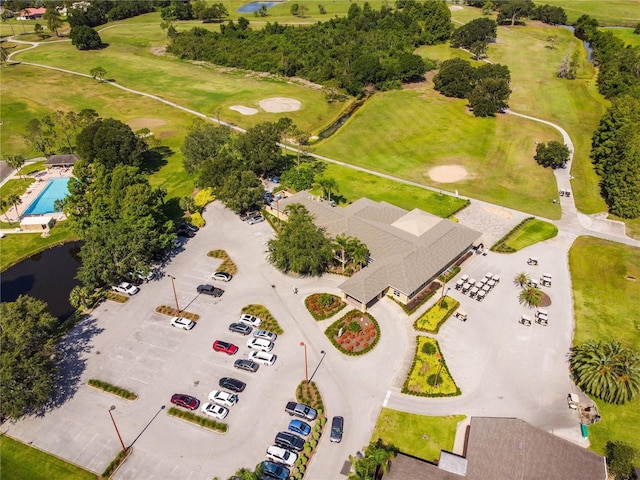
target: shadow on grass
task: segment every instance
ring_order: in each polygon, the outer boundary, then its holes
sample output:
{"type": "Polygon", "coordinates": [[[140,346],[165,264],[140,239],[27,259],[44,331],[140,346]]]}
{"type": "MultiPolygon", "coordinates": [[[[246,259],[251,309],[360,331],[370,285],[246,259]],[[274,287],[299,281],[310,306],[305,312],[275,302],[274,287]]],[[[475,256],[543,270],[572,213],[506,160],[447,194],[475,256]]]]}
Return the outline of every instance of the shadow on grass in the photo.
{"type": "Polygon", "coordinates": [[[141,169],[143,173],[151,174],[158,171],[169,162],[166,158],[174,154],[173,150],[166,146],[159,146],[146,151],[143,155],[143,160],[141,169]]]}

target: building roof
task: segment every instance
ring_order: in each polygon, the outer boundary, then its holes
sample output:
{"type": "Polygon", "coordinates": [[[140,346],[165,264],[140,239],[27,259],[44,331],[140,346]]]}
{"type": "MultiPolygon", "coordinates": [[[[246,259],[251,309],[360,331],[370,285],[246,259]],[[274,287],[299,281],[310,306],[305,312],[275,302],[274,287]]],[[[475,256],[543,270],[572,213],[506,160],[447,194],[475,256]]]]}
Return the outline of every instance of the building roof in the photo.
{"type": "Polygon", "coordinates": [[[355,237],[367,245],[370,253],[371,263],[340,285],[341,289],[350,296],[364,303],[368,303],[377,295],[390,286],[410,296],[423,287],[425,282],[437,275],[454,259],[481,237],[481,233],[459,224],[417,209],[410,212],[385,202],[377,202],[364,198],[360,199],[344,208],[333,207],[327,202],[319,201],[306,192],[300,192],[280,201],[281,209],[292,203],[302,203],[314,218],[314,224],[325,229],[332,238],[342,234],[355,237]]]}
{"type": "Polygon", "coordinates": [[[46,11],[46,7],[34,8],[29,7],[31,8],[26,8],[21,11],[20,14],[21,16],[25,16],[44,15],[46,11]]]}
{"type": "Polygon", "coordinates": [[[54,218],[50,216],[29,216],[23,218],[20,223],[20,225],[46,225],[50,223],[54,218]]]}
{"type": "Polygon", "coordinates": [[[457,474],[440,469],[435,465],[425,461],[400,453],[392,461],[388,472],[383,477],[384,480],[463,480],[466,478],[457,474]]]}
{"type": "Polygon", "coordinates": [[[53,155],[49,156],[45,163],[45,164],[50,166],[71,165],[75,164],[79,160],[77,156],[73,154],[62,154],[60,155],[53,155]]]}
{"type": "Polygon", "coordinates": [[[496,480],[539,480],[560,479],[607,480],[606,462],[604,457],[528,424],[522,420],[514,418],[496,418],[474,417],[471,420],[466,457],[468,461],[467,476],[469,480],[491,479],[496,480]]]}

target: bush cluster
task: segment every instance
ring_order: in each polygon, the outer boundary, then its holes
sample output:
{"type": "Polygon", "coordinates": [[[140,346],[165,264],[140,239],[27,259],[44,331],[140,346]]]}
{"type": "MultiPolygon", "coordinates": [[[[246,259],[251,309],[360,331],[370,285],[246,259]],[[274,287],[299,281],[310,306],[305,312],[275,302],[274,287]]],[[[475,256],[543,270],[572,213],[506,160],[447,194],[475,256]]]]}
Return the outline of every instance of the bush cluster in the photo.
{"type": "Polygon", "coordinates": [[[305,300],[305,305],[312,317],[316,320],[323,320],[331,317],[343,309],[347,305],[338,296],[327,293],[311,294],[305,300]]]}
{"type": "Polygon", "coordinates": [[[206,428],[222,433],[226,433],[228,430],[228,425],[222,422],[200,416],[192,412],[179,409],[175,407],[171,407],[167,413],[172,416],[191,422],[206,428]]]}
{"type": "Polygon", "coordinates": [[[116,470],[126,459],[132,450],[130,446],[127,450],[120,450],[114,459],[109,464],[106,468],[101,475],[102,478],[107,479],[111,477],[111,476],[116,470]]]}
{"type": "Polygon", "coordinates": [[[315,382],[310,382],[302,381],[298,386],[296,390],[296,401],[310,406],[316,410],[318,415],[304,446],[303,451],[299,453],[299,457],[295,464],[291,469],[291,478],[301,480],[317,446],[327,420],[324,410],[324,406],[320,392],[315,382]]]}
{"type": "Polygon", "coordinates": [[[104,294],[105,298],[112,301],[119,303],[124,303],[128,301],[129,297],[125,295],[123,295],[113,291],[107,290],[104,294]]]}
{"type": "Polygon", "coordinates": [[[507,245],[508,240],[518,231],[525,226],[525,224],[535,219],[532,217],[527,217],[512,229],[490,248],[491,251],[502,253],[512,253],[516,251],[514,248],[507,245]]]}
{"type": "Polygon", "coordinates": [[[232,275],[236,274],[238,270],[237,265],[233,262],[225,250],[214,250],[207,253],[208,258],[209,257],[221,259],[223,260],[222,264],[218,268],[219,271],[223,271],[232,275]]]}
{"type": "Polygon", "coordinates": [[[118,387],[107,382],[95,379],[88,379],[88,385],[119,396],[128,400],[135,400],[138,398],[137,394],[120,387],[118,387]]]}
{"type": "Polygon", "coordinates": [[[277,321],[270,312],[264,305],[252,304],[244,307],[241,312],[250,314],[255,316],[259,318],[263,321],[260,328],[270,331],[278,335],[282,335],[284,332],[277,321]]]}
{"type": "Polygon", "coordinates": [[[157,307],[155,311],[158,313],[174,317],[179,316],[197,322],[200,318],[198,314],[193,313],[186,311],[179,311],[174,307],[164,305],[157,307]]]}

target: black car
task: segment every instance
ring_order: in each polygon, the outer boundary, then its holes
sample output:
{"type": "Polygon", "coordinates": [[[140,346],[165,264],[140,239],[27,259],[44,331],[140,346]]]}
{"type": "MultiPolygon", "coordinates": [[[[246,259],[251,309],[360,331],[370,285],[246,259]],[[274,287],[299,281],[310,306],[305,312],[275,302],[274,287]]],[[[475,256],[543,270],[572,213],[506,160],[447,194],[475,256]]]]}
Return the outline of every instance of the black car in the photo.
{"type": "Polygon", "coordinates": [[[219,385],[221,388],[225,388],[234,392],[239,393],[245,390],[246,384],[240,380],[230,377],[224,377],[219,380],[219,385]]]}
{"type": "Polygon", "coordinates": [[[224,292],[225,291],[221,289],[208,284],[203,284],[205,285],[199,285],[197,288],[197,292],[202,294],[211,295],[215,297],[221,297],[224,292]]]}
{"type": "Polygon", "coordinates": [[[229,331],[242,334],[243,335],[247,335],[251,333],[253,329],[252,328],[252,327],[243,323],[231,323],[229,326],[229,331]]]}
{"type": "Polygon", "coordinates": [[[191,238],[193,238],[195,235],[196,234],[192,231],[187,229],[178,229],[176,233],[178,237],[191,238]]]}
{"type": "Polygon", "coordinates": [[[184,222],[179,225],[179,229],[182,230],[189,230],[195,233],[195,232],[199,231],[199,227],[196,226],[185,222],[184,222]]]}
{"type": "Polygon", "coordinates": [[[289,478],[290,470],[286,467],[277,463],[269,461],[262,461],[261,464],[263,474],[262,478],[269,479],[285,480],[289,478]]]}
{"type": "Polygon", "coordinates": [[[275,444],[283,448],[296,451],[301,451],[304,446],[304,439],[294,434],[287,432],[279,432],[275,438],[275,444]]]}
{"type": "Polygon", "coordinates": [[[247,359],[239,359],[234,362],[234,367],[243,370],[250,372],[255,372],[258,370],[259,366],[257,363],[251,360],[247,359]]]}
{"type": "Polygon", "coordinates": [[[334,416],[332,420],[331,430],[330,437],[330,441],[338,443],[342,440],[343,432],[344,421],[343,417],[339,416],[334,416]]]}

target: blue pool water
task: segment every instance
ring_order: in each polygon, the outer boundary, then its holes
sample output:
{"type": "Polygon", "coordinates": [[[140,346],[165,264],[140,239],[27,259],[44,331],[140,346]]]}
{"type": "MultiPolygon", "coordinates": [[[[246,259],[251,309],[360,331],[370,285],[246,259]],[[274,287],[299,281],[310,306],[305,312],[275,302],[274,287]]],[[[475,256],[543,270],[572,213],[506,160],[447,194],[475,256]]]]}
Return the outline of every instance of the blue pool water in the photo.
{"type": "Polygon", "coordinates": [[[30,205],[24,212],[23,215],[52,213],[56,211],[54,206],[55,200],[64,199],[68,194],[68,186],[69,178],[58,178],[54,179],[50,179],[46,187],[30,205]]]}
{"type": "Polygon", "coordinates": [[[246,13],[252,13],[257,11],[260,9],[261,5],[265,5],[266,8],[270,8],[275,5],[282,2],[251,2],[244,5],[237,9],[237,12],[246,13]]]}

